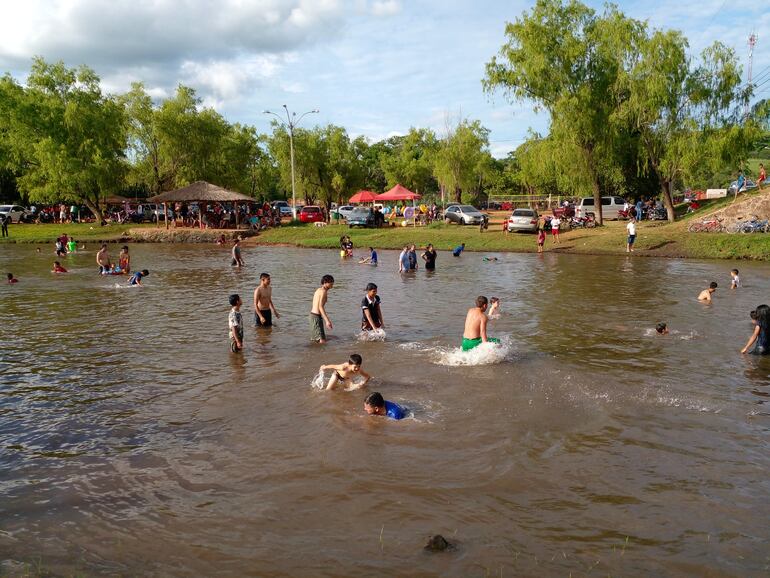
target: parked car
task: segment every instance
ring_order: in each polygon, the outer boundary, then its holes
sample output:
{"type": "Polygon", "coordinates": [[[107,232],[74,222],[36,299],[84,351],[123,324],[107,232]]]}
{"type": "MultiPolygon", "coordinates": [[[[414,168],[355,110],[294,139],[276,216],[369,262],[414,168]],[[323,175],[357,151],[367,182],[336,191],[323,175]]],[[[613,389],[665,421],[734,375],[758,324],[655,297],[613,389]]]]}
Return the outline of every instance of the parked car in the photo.
{"type": "Polygon", "coordinates": [[[351,205],[345,205],[337,208],[331,213],[331,217],[334,221],[334,219],[348,219],[352,212],[354,211],[355,207],[351,205]]]}
{"type": "Polygon", "coordinates": [[[523,208],[519,208],[514,210],[511,216],[507,221],[506,225],[508,232],[537,232],[538,215],[537,211],[533,209],[523,208]]]}
{"type": "Polygon", "coordinates": [[[278,209],[281,217],[291,217],[293,214],[292,209],[288,202],[280,200],[278,201],[274,201],[272,204],[273,209],[278,209]]]}
{"type": "Polygon", "coordinates": [[[23,221],[29,221],[31,217],[31,212],[21,206],[15,205],[2,205],[0,208],[0,214],[10,217],[10,223],[16,222],[19,223],[23,221]]]}
{"type": "MultiPolygon", "coordinates": [[[[142,219],[145,221],[156,222],[164,220],[163,213],[163,203],[159,204],[142,204],[142,219]]],[[[170,207],[167,207],[166,214],[168,220],[173,221],[175,217],[174,212],[170,207]]]]}
{"type": "Polygon", "coordinates": [[[484,220],[485,216],[479,210],[472,206],[468,205],[449,205],[444,212],[444,221],[447,223],[457,223],[461,225],[480,225],[484,220]]]}
{"type": "Polygon", "coordinates": [[[575,207],[571,204],[565,205],[567,206],[562,205],[555,207],[552,211],[554,217],[558,217],[563,220],[568,220],[574,216],[575,216],[575,207]]]}
{"type": "Polygon", "coordinates": [[[347,221],[349,227],[359,226],[366,227],[375,227],[374,212],[370,207],[355,207],[349,214],[347,221]]]}
{"type": "Polygon", "coordinates": [[[323,222],[324,218],[323,212],[320,206],[314,206],[310,205],[308,206],[304,206],[299,213],[299,218],[300,222],[304,223],[308,223],[323,222]]]}
{"type": "MultiPolygon", "coordinates": [[[[601,198],[601,209],[603,219],[616,220],[620,218],[620,212],[623,208],[625,201],[623,198],[615,196],[605,196],[601,198]]],[[[578,218],[583,218],[587,217],[587,213],[594,213],[598,220],[598,211],[596,211],[593,197],[581,198],[576,206],[574,215],[578,218]]]]}

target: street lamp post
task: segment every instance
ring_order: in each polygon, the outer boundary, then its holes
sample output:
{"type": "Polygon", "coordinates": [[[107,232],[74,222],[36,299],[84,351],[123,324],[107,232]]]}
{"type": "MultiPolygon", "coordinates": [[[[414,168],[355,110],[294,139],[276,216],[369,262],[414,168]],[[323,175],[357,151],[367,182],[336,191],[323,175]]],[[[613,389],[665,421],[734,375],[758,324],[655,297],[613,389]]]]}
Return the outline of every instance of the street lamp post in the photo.
{"type": "Polygon", "coordinates": [[[295,178],[294,149],[293,144],[293,133],[295,129],[304,116],[314,113],[319,113],[318,109],[311,110],[304,113],[297,117],[296,112],[290,113],[286,104],[282,105],[285,112],[286,118],[285,122],[282,116],[274,112],[265,109],[262,113],[273,115],[278,119],[280,124],[287,128],[290,141],[290,154],[291,174],[292,196],[292,209],[293,219],[297,220],[296,203],[295,178]]]}

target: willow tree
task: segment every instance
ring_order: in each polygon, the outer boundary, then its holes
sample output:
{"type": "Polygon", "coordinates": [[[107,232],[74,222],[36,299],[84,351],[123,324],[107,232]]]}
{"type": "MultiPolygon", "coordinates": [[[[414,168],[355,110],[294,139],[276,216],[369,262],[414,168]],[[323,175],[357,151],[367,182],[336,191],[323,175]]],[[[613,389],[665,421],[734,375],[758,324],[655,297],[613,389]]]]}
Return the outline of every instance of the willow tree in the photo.
{"type": "Polygon", "coordinates": [[[577,0],[538,0],[533,9],[514,22],[506,24],[507,41],[487,65],[483,86],[488,93],[500,89],[512,100],[533,102],[538,109],[544,109],[549,113],[551,124],[551,137],[566,144],[574,145],[581,153],[581,162],[573,169],[584,172],[591,186],[601,222],[602,171],[613,145],[611,118],[617,107],[615,87],[619,76],[632,58],[633,40],[643,27],[639,22],[627,18],[610,4],[601,16],[577,0]]]}
{"type": "Polygon", "coordinates": [[[0,131],[3,135],[6,167],[19,170],[18,189],[33,201],[45,203],[60,202],[84,203],[102,222],[101,200],[122,187],[125,170],[126,123],[123,107],[115,98],[102,94],[99,77],[85,66],[74,69],[67,69],[63,63],[50,64],[39,58],[35,58],[25,88],[6,75],[0,83],[0,131]]]}
{"type": "Polygon", "coordinates": [[[447,126],[447,133],[438,145],[434,154],[433,173],[444,190],[453,192],[456,203],[463,203],[462,192],[478,191],[484,175],[489,172],[489,130],[482,126],[478,120],[472,122],[464,118],[454,126],[447,126]]]}
{"type": "Polygon", "coordinates": [[[638,58],[620,80],[618,90],[627,96],[620,106],[618,115],[639,138],[639,166],[657,177],[660,192],[670,221],[675,220],[672,191],[675,182],[687,176],[693,176],[707,168],[714,173],[726,165],[738,162],[751,148],[752,123],[741,125],[739,112],[749,95],[747,89],[741,89],[741,72],[734,51],[717,42],[705,49],[696,63],[688,55],[688,42],[679,31],[654,31],[642,36],[637,43],[638,58]]]}

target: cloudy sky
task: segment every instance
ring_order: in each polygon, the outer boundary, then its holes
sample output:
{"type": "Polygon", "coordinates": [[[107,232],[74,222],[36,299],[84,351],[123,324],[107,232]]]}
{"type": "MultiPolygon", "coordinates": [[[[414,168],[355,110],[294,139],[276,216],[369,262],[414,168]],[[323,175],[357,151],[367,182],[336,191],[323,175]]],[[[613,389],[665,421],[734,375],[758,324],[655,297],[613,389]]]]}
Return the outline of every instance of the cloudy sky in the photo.
{"type": "MultiPolygon", "coordinates": [[[[523,142],[529,128],[546,131],[546,116],[535,114],[527,104],[508,104],[501,95],[486,96],[481,87],[485,64],[504,42],[504,26],[533,4],[515,0],[2,0],[0,7],[0,68],[23,81],[32,57],[38,54],[50,61],[62,60],[69,65],[86,64],[97,71],[109,92],[124,91],[132,81],[141,80],[156,98],[170,94],[180,82],[194,88],[207,105],[213,106],[230,121],[248,123],[268,132],[270,119],[261,111],[286,105],[298,113],[317,108],[321,113],[305,119],[303,123],[332,123],[346,127],[352,136],[363,135],[375,140],[406,132],[410,126],[430,127],[442,133],[447,120],[462,117],[478,119],[491,130],[492,152],[500,157],[523,142]]],[[[770,98],[770,9],[766,0],[621,0],[618,4],[629,16],[649,20],[651,26],[682,29],[696,52],[717,39],[735,48],[746,65],[748,35],[755,30],[759,37],[755,52],[754,75],[760,84],[758,97],[770,98]]],[[[590,0],[586,3],[601,10],[601,2],[590,0]]]]}

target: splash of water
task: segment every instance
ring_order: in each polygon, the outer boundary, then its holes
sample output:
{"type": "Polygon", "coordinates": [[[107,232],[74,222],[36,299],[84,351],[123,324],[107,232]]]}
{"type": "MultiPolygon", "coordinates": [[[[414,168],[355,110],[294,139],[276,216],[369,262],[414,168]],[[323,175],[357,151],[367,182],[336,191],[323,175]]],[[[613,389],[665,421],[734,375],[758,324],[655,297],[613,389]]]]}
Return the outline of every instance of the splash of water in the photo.
{"type": "Polygon", "coordinates": [[[311,381],[311,386],[313,389],[322,390],[327,386],[328,380],[323,370],[319,370],[319,371],[314,377],[311,381]]]}
{"type": "Polygon", "coordinates": [[[370,331],[363,330],[357,335],[356,340],[360,342],[364,342],[385,341],[386,337],[386,332],[382,329],[378,328],[370,331]]]}
{"type": "Polygon", "coordinates": [[[468,351],[464,351],[460,348],[451,348],[445,349],[437,348],[438,356],[434,363],[439,365],[454,366],[472,366],[497,364],[504,361],[513,348],[509,336],[503,336],[499,344],[490,342],[482,343],[476,347],[468,351]]]}

